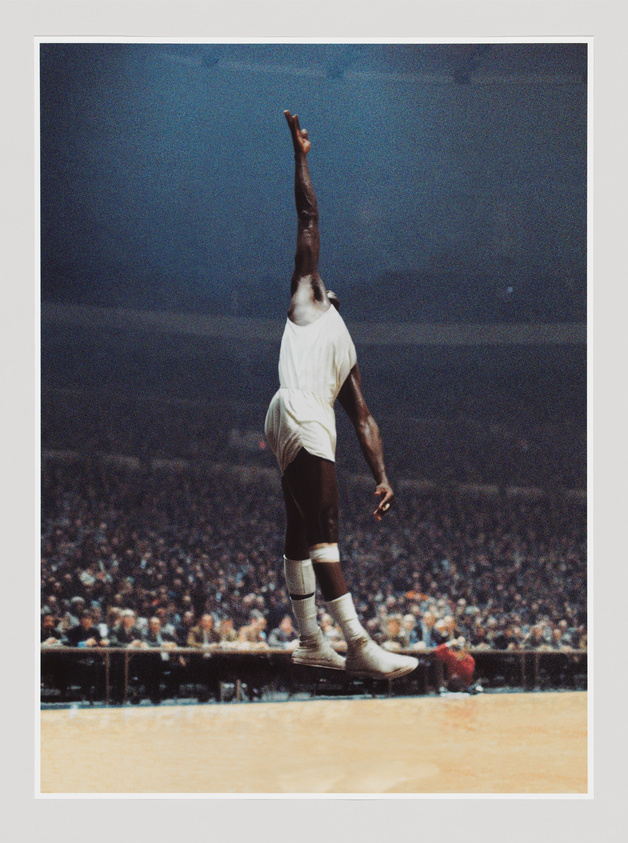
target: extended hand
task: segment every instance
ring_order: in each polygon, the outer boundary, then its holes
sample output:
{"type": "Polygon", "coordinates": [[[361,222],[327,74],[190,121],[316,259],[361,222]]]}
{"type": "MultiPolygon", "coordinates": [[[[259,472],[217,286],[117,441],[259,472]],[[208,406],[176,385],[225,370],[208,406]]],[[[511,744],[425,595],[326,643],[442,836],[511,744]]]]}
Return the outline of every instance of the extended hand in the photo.
{"type": "Polygon", "coordinates": [[[284,114],[290,128],[295,153],[299,152],[306,155],[310,151],[311,143],[309,139],[307,130],[300,128],[298,115],[292,115],[289,110],[284,110],[284,114]]]}
{"type": "Polygon", "coordinates": [[[381,499],[378,506],[373,514],[376,520],[381,521],[382,517],[388,512],[394,500],[395,495],[391,487],[388,483],[384,482],[376,486],[375,495],[381,499]]]}

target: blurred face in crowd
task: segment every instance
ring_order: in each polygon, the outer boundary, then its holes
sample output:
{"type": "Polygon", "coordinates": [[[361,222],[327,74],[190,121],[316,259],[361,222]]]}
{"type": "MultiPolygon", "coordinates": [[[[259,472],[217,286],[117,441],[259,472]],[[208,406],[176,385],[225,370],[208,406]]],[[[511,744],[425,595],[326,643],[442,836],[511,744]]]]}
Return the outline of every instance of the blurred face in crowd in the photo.
{"type": "Polygon", "coordinates": [[[55,625],[55,620],[54,616],[50,614],[45,614],[42,620],[42,628],[46,630],[50,630],[54,629],[55,625]]]}
{"type": "Polygon", "coordinates": [[[80,621],[81,626],[85,629],[90,629],[93,624],[93,620],[91,614],[85,614],[81,616],[80,621]]]}
{"type": "Polygon", "coordinates": [[[280,628],[286,633],[291,633],[293,629],[292,619],[288,616],[285,616],[282,620],[280,624],[280,628]]]}
{"type": "Polygon", "coordinates": [[[435,623],[435,619],[434,615],[430,612],[425,612],[423,616],[423,621],[425,625],[429,628],[433,627],[434,623],[435,623]]]}
{"type": "Polygon", "coordinates": [[[201,619],[201,628],[206,631],[211,631],[214,626],[214,622],[212,614],[204,614],[201,619]]]}
{"type": "Polygon", "coordinates": [[[251,621],[251,625],[253,629],[259,632],[263,631],[267,624],[266,620],[263,616],[261,617],[256,617],[254,616],[251,621]]]}
{"type": "Polygon", "coordinates": [[[404,616],[402,623],[404,629],[410,632],[414,629],[416,622],[416,617],[412,614],[408,614],[404,616]]]}
{"type": "Polygon", "coordinates": [[[149,627],[151,632],[155,634],[159,633],[161,628],[161,620],[157,617],[152,617],[149,622],[149,627]]]}
{"type": "Polygon", "coordinates": [[[401,626],[398,618],[390,618],[387,623],[387,632],[388,636],[392,638],[398,636],[400,632],[401,626]]]}
{"type": "Polygon", "coordinates": [[[135,616],[133,612],[129,614],[124,614],[122,618],[122,623],[124,628],[128,630],[134,626],[135,622],[135,616]]]}

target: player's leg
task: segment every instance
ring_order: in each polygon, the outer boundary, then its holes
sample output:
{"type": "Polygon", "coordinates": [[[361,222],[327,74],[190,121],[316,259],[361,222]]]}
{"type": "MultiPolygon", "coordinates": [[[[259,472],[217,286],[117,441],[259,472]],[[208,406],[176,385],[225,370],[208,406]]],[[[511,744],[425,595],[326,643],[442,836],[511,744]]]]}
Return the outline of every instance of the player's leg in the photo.
{"type": "Polygon", "coordinates": [[[378,646],[370,637],[360,622],[344,578],[338,549],[338,494],[334,463],[314,456],[302,449],[284,474],[284,483],[302,516],[314,572],[331,615],[341,626],[348,648],[346,669],[349,673],[380,678],[397,678],[410,672],[419,664],[416,659],[387,652],[378,646]]]}
{"type": "Polygon", "coordinates": [[[309,557],[312,559],[315,575],[325,601],[334,599],[348,592],[338,553],[338,494],[334,462],[314,456],[302,448],[297,456],[287,468],[283,478],[283,483],[301,515],[303,532],[309,557]]]}
{"type": "Polygon", "coordinates": [[[326,639],[318,623],[316,603],[316,579],[309,553],[304,517],[298,507],[286,480],[282,477],[282,486],[286,515],[286,531],[284,551],[284,573],[293,611],[299,632],[299,645],[293,653],[292,660],[296,663],[342,670],[346,664],[344,658],[337,654],[326,639]]]}

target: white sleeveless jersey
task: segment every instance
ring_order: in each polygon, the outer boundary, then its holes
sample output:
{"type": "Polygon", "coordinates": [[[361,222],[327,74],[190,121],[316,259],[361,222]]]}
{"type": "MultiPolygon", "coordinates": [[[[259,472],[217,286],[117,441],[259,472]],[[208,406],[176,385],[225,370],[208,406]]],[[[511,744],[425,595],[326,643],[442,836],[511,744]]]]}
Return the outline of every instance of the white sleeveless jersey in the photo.
{"type": "Polygon", "coordinates": [[[287,319],[282,339],[279,360],[279,388],[270,403],[265,422],[265,435],[283,473],[302,447],[314,455],[335,461],[336,429],[333,405],[340,389],[357,360],[355,347],[344,321],[333,305],[313,322],[305,326],[299,326],[287,319]]]}

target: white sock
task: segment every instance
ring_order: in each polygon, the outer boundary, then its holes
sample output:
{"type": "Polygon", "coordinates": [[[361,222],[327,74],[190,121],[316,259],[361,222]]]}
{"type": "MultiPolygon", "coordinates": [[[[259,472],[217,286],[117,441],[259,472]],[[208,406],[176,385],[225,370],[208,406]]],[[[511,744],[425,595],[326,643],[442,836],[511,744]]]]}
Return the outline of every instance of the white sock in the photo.
{"type": "Polygon", "coordinates": [[[309,558],[305,560],[291,560],[284,557],[284,573],[291,601],[292,609],[296,619],[298,629],[301,636],[309,637],[317,634],[319,630],[317,615],[315,591],[316,591],[316,580],[311,561],[309,558]]]}
{"type": "Polygon", "coordinates": [[[350,593],[346,593],[340,597],[326,603],[330,613],[334,619],[341,627],[348,644],[361,639],[369,638],[368,634],[360,622],[355,609],[352,597],[350,593]]]}

